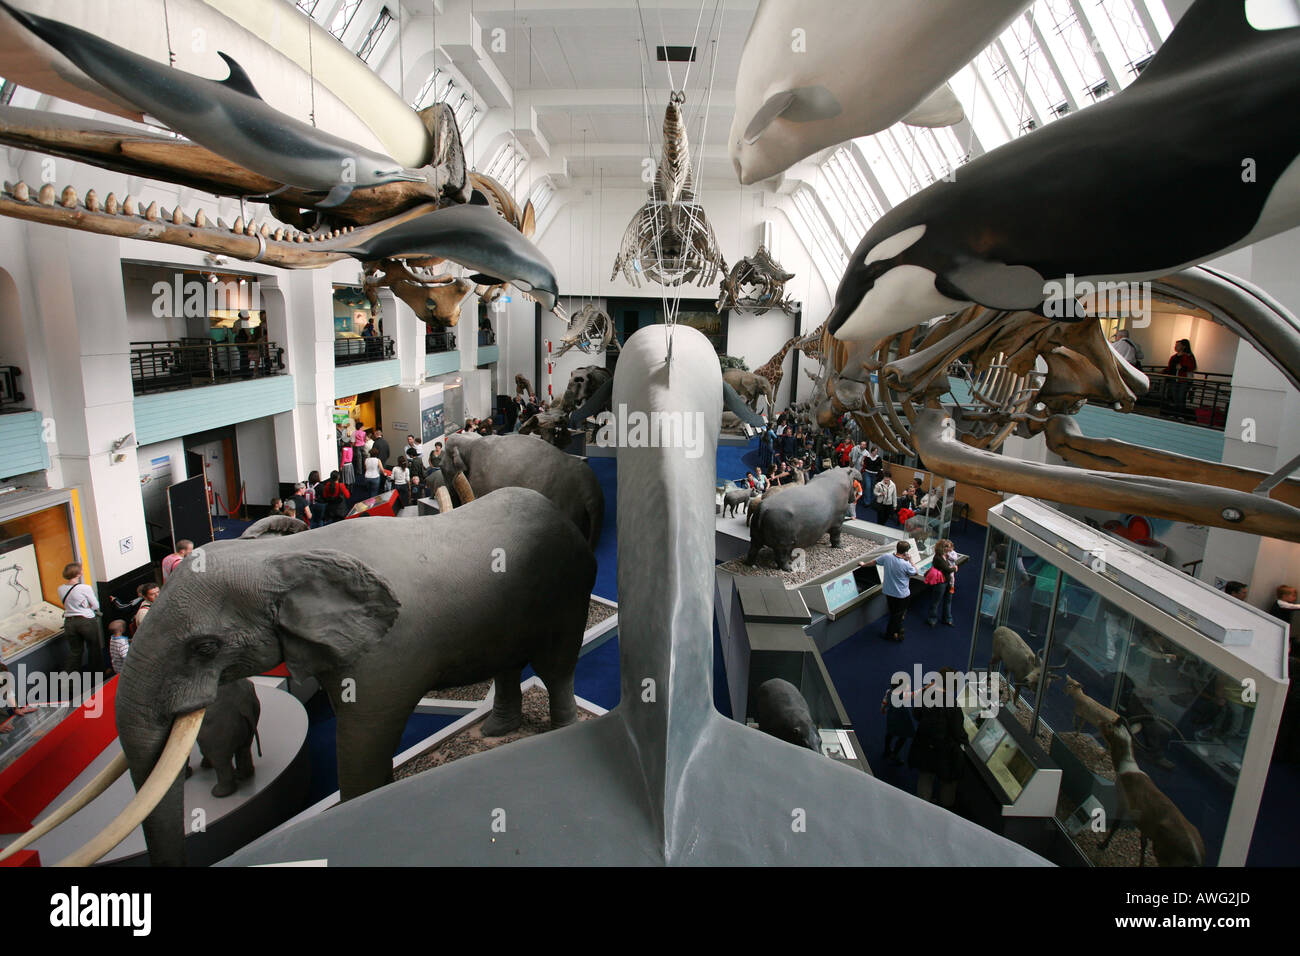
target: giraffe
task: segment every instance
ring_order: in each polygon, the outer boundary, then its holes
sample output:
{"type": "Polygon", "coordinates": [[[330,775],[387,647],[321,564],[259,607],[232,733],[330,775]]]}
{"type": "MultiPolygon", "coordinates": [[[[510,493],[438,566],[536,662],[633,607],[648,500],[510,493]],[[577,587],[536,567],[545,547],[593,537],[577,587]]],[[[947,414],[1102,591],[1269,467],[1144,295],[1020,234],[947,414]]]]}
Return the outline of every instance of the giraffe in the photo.
{"type": "Polygon", "coordinates": [[[793,348],[803,351],[812,358],[820,358],[820,344],[825,322],[820,328],[807,335],[798,335],[788,340],[779,351],[766,362],[754,370],[754,374],[764,377],[772,384],[772,396],[776,395],[783,377],[783,364],[787,353],[793,348]]]}

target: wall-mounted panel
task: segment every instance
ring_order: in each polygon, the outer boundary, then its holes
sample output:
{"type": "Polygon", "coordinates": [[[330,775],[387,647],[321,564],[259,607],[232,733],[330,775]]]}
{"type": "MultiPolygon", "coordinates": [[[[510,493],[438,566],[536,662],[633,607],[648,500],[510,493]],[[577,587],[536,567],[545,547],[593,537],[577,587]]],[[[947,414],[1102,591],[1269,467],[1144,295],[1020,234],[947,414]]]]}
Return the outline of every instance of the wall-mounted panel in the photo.
{"type": "Polygon", "coordinates": [[[376,390],[400,384],[401,380],[400,360],[394,359],[384,361],[363,363],[335,368],[335,396],[352,395],[376,390]]]}
{"type": "Polygon", "coordinates": [[[42,438],[44,416],[39,410],[0,415],[0,447],[5,449],[4,462],[0,469],[1,476],[8,477],[48,469],[50,465],[47,443],[42,438]]]}
{"type": "MultiPolygon", "coordinates": [[[[430,376],[440,375],[458,371],[461,366],[461,359],[459,350],[427,354],[425,358],[425,366],[426,374],[430,376]]],[[[482,349],[480,349],[480,357],[482,354],[482,349]]]]}
{"type": "Polygon", "coordinates": [[[281,375],[236,383],[140,396],[134,399],[135,434],[138,443],[147,444],[267,416],[292,409],[294,405],[293,376],[281,375]]]}

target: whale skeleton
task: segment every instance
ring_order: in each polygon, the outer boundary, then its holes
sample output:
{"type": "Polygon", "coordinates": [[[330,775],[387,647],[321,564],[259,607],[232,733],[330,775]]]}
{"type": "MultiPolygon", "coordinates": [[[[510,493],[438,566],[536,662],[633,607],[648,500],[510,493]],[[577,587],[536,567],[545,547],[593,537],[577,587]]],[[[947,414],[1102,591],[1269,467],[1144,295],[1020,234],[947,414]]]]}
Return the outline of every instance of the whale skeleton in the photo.
{"type": "MultiPolygon", "coordinates": [[[[936,474],[988,488],[1060,502],[1088,501],[1090,506],[1300,541],[1300,482],[1288,480],[1300,461],[1288,462],[1272,474],[1084,434],[1074,416],[1088,401],[1104,403],[1121,412],[1132,412],[1138,397],[1148,391],[1148,379],[1111,350],[1096,319],[1062,320],[1027,311],[1005,311],[974,306],[866,345],[843,343],[824,333],[821,390],[811,418],[827,426],[849,412],[865,436],[890,452],[919,456],[936,474]],[[1016,460],[996,453],[1011,434],[1026,438],[1042,433],[1049,449],[1077,467],[1016,460]],[[970,399],[954,400],[953,378],[967,384],[970,399]]],[[[1300,390],[1300,320],[1259,288],[1215,268],[1200,266],[1152,281],[1152,295],[1204,311],[1260,351],[1300,390]]]]}

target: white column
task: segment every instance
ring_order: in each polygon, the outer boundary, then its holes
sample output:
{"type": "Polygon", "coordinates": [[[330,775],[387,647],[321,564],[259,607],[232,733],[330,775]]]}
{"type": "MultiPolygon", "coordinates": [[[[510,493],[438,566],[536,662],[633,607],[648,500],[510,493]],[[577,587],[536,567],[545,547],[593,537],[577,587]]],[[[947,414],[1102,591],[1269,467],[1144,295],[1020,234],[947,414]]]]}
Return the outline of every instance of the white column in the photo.
{"type": "Polygon", "coordinates": [[[127,325],[118,239],[33,224],[26,227],[35,313],[45,331],[45,358],[51,384],[50,412],[55,426],[50,455],[57,460],[66,487],[79,487],[92,575],[109,581],[149,561],[147,533],[133,437],[114,453],[113,443],[135,432],[127,325]]]}

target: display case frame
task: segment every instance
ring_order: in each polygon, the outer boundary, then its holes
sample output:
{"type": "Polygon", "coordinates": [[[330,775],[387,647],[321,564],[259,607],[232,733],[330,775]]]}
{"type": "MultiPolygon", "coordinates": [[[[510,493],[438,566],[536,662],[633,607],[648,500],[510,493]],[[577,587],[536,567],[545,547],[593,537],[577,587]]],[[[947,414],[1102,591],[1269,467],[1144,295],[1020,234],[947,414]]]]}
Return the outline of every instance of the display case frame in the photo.
{"type": "MultiPolygon", "coordinates": [[[[1222,592],[1033,499],[1015,496],[989,510],[989,527],[1056,570],[1040,652],[1051,667],[1058,642],[1071,652],[1075,649],[1056,632],[1063,591],[1077,583],[1109,607],[1122,611],[1187,658],[1235,681],[1251,680],[1257,693],[1235,782],[1221,773],[1232,793],[1216,863],[1221,866],[1245,865],[1288,686],[1286,626],[1263,611],[1226,597],[1222,592]]],[[[1013,591],[1009,584],[1019,562],[1009,557],[997,601],[985,601],[990,562],[987,551],[981,570],[981,605],[972,638],[969,669],[984,668],[990,661],[976,658],[987,609],[998,622],[1013,591]]],[[[1031,691],[1034,703],[1028,734],[1036,734],[1052,674],[1045,666],[1031,691]]],[[[1118,678],[1127,674],[1132,641],[1126,639],[1116,654],[1112,671],[1118,678]]],[[[1098,702],[1114,708],[1119,690],[1113,698],[1098,702]]]]}

